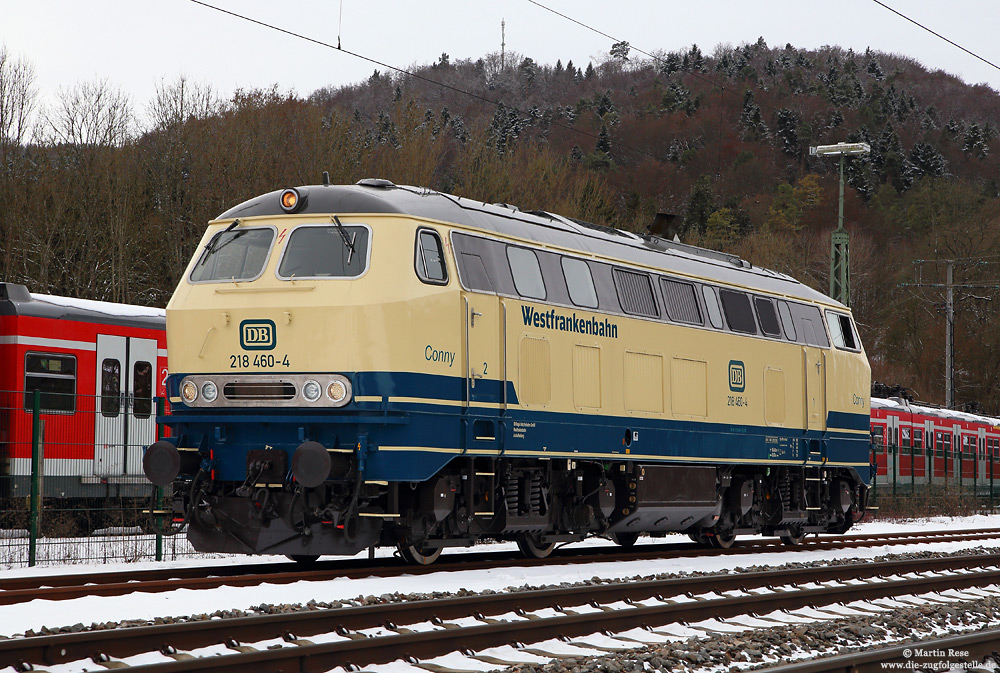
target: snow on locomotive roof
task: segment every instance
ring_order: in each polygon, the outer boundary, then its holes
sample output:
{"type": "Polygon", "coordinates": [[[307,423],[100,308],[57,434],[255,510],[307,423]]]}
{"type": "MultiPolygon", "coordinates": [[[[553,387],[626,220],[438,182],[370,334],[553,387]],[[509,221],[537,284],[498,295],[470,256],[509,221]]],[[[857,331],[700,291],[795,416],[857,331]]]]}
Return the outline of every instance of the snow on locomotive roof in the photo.
{"type": "Polygon", "coordinates": [[[165,309],[93,300],[80,299],[51,295],[31,293],[32,300],[46,302],[46,303],[116,316],[129,317],[165,317],[165,309]]]}
{"type": "MultiPolygon", "coordinates": [[[[589,223],[542,211],[523,211],[507,204],[492,204],[420,187],[396,185],[386,180],[365,179],[354,185],[324,185],[296,187],[302,198],[298,214],[374,214],[389,213],[420,217],[515,237],[673,272],[839,307],[840,303],[785,274],[750,264],[738,256],[674,242],[659,237],[636,234],[601,225],[589,223]]],[[[286,214],[279,203],[283,189],[251,198],[217,216],[217,220],[286,214]]]]}
{"type": "Polygon", "coordinates": [[[993,417],[942,408],[909,403],[899,398],[881,398],[871,397],[871,409],[898,409],[933,417],[953,419],[968,422],[989,424],[1000,427],[1000,418],[993,417]]]}

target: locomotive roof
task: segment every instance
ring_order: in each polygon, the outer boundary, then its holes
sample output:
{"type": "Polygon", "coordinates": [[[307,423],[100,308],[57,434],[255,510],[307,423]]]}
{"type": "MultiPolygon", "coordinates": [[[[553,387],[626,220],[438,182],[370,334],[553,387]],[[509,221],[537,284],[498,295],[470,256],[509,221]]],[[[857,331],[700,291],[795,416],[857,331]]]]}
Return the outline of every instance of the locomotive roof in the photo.
{"type": "Polygon", "coordinates": [[[30,293],[24,285],[9,283],[0,283],[0,315],[10,315],[38,317],[86,322],[144,327],[165,328],[165,309],[99,301],[78,299],[51,295],[30,293]]]}
{"type": "MultiPolygon", "coordinates": [[[[418,187],[396,185],[386,180],[366,179],[355,185],[322,185],[298,187],[303,202],[295,214],[400,214],[453,223],[465,227],[528,240],[679,273],[837,306],[841,306],[838,302],[784,274],[752,265],[735,255],[700,248],[649,235],[639,235],[542,211],[527,212],[506,204],[491,204],[418,187]]],[[[216,220],[262,216],[286,215],[279,202],[281,189],[248,200],[222,213],[216,220]]]]}

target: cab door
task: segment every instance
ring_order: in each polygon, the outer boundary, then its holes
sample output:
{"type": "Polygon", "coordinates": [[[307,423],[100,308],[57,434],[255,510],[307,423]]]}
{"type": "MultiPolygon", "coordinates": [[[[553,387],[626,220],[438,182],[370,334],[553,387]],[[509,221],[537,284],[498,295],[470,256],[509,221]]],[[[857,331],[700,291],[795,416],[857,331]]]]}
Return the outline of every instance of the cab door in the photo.
{"type": "Polygon", "coordinates": [[[97,335],[97,352],[94,475],[106,477],[142,474],[141,459],[142,449],[155,441],[155,411],[153,404],[154,377],[157,349],[156,340],[110,335],[97,335]]]}
{"type": "Polygon", "coordinates": [[[806,391],[807,417],[807,429],[811,431],[825,431],[827,414],[826,398],[825,354],[822,349],[807,346],[803,348],[804,368],[804,375],[806,391]]]}
{"type": "Polygon", "coordinates": [[[477,448],[483,450],[495,450],[499,448],[500,430],[498,426],[501,410],[506,406],[504,336],[503,309],[500,298],[495,295],[463,293],[465,341],[465,397],[464,404],[466,416],[465,448],[477,448]]]}

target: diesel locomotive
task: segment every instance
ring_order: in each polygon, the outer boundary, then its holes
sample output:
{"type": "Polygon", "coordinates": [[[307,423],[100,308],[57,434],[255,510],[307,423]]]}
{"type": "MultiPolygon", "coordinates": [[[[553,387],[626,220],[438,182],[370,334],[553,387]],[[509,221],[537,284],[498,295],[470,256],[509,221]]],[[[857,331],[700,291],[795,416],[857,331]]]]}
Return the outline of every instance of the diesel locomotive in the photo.
{"type": "Polygon", "coordinates": [[[532,212],[372,178],[341,186],[325,184],[273,191],[237,205],[211,222],[167,308],[169,435],[144,452],[144,472],[155,485],[172,485],[174,518],[198,551],[282,554],[301,560],[392,545],[410,562],[430,563],[448,546],[469,546],[480,540],[512,540],[528,556],[546,557],[556,544],[601,535],[630,546],[640,534],[686,533],[701,543],[727,548],[739,534],[772,534],[793,545],[809,533],[845,532],[865,511],[872,475],[869,418],[870,369],[849,309],[791,278],[733,256],[539,211],[532,212]]]}

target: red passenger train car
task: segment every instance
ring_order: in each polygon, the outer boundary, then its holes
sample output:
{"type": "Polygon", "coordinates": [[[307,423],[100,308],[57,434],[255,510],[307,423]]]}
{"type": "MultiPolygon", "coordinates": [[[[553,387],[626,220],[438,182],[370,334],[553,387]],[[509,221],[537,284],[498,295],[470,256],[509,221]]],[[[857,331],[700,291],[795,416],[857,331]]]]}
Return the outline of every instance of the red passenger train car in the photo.
{"type": "Polygon", "coordinates": [[[871,400],[872,446],[877,467],[877,483],[882,485],[915,486],[930,484],[951,484],[976,488],[989,488],[994,481],[1000,482],[1000,418],[916,404],[904,397],[878,398],[874,396],[871,400]]]}
{"type": "Polygon", "coordinates": [[[156,439],[156,396],[163,397],[167,365],[164,309],[159,309],[30,293],[24,285],[0,283],[0,497],[23,497],[29,494],[32,456],[32,412],[35,390],[40,392],[41,443],[44,457],[43,486],[46,497],[91,498],[147,496],[151,490],[142,473],[142,450],[156,439]]]}

